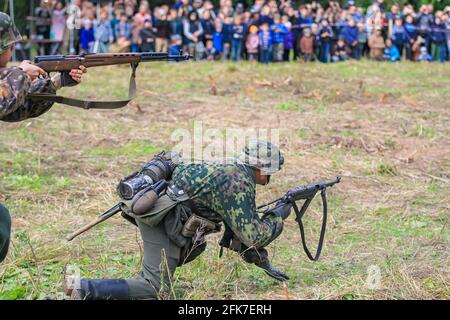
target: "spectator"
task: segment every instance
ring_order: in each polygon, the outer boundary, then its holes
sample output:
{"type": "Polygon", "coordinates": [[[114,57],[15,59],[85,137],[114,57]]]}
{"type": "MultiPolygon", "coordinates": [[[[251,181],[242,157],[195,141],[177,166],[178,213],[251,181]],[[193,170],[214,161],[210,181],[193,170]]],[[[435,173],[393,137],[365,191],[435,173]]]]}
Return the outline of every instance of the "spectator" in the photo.
{"type": "Polygon", "coordinates": [[[313,38],[314,41],[313,46],[313,59],[314,61],[317,60],[320,54],[321,38],[320,40],[319,26],[315,23],[314,22],[311,26],[311,34],[313,38]]]}
{"type": "Polygon", "coordinates": [[[131,51],[136,53],[139,49],[140,36],[140,32],[143,27],[146,20],[150,20],[151,18],[150,14],[149,13],[148,6],[146,2],[142,2],[140,6],[139,7],[139,12],[134,15],[132,25],[132,30],[131,51]]]}
{"type": "Polygon", "coordinates": [[[144,27],[140,30],[138,43],[140,47],[140,51],[145,52],[157,51],[156,50],[156,31],[154,27],[153,29],[152,23],[150,19],[146,19],[144,22],[144,27]]]}
{"type": "Polygon", "coordinates": [[[405,24],[405,30],[407,38],[406,47],[406,56],[408,60],[413,61],[414,61],[414,57],[417,52],[413,52],[413,47],[417,39],[418,35],[416,30],[416,26],[414,24],[414,19],[412,15],[408,15],[405,19],[406,23],[405,24]]]}
{"type": "Polygon", "coordinates": [[[285,35],[284,36],[284,50],[283,61],[288,62],[290,59],[290,55],[293,48],[294,36],[293,32],[292,31],[292,24],[289,20],[288,16],[284,15],[282,18],[282,22],[284,26],[285,26],[287,31],[285,35]]]}
{"type": "Polygon", "coordinates": [[[169,54],[174,55],[179,54],[179,53],[182,48],[182,40],[181,36],[177,34],[173,34],[171,37],[169,49],[169,54]]]}
{"type": "Polygon", "coordinates": [[[120,18],[119,22],[115,25],[115,31],[116,43],[117,43],[119,47],[119,51],[124,51],[128,50],[131,44],[131,35],[132,29],[131,25],[128,21],[128,18],[124,11],[120,14],[120,18]]]}
{"type": "Polygon", "coordinates": [[[422,5],[419,12],[416,16],[416,24],[417,28],[416,28],[418,35],[420,35],[425,41],[427,49],[427,52],[430,48],[430,37],[431,27],[433,23],[433,18],[432,14],[428,11],[429,7],[426,5],[422,5]]]}
{"type": "Polygon", "coordinates": [[[340,34],[348,48],[348,52],[349,50],[353,59],[357,59],[358,57],[358,52],[357,48],[358,44],[358,29],[353,18],[348,19],[348,25],[345,26],[342,30],[340,34]]]}
{"type": "Polygon", "coordinates": [[[242,49],[244,34],[244,27],[241,21],[240,15],[236,15],[234,19],[234,24],[232,28],[232,37],[231,56],[232,60],[236,62],[240,60],[242,49]]]}
{"type": "Polygon", "coordinates": [[[449,61],[450,57],[450,6],[448,6],[445,11],[442,19],[445,25],[445,30],[447,42],[447,58],[449,61]]]}
{"type": "Polygon", "coordinates": [[[36,8],[34,13],[36,18],[37,18],[36,23],[36,32],[38,39],[37,39],[40,43],[39,49],[41,52],[41,54],[48,55],[51,53],[51,45],[48,41],[50,37],[51,22],[52,14],[49,2],[45,0],[41,0],[40,5],[36,8]]]}
{"type": "Polygon", "coordinates": [[[178,16],[178,12],[175,8],[171,8],[169,12],[169,17],[168,17],[170,32],[171,40],[173,35],[178,35],[180,40],[181,38],[182,40],[183,32],[183,24],[182,19],[178,16]]]}
{"type": "Polygon", "coordinates": [[[192,11],[189,15],[187,20],[186,18],[183,23],[184,35],[186,39],[186,43],[188,48],[188,52],[195,57],[196,60],[200,60],[204,53],[204,46],[202,41],[203,29],[198,17],[198,13],[196,11],[192,11]]]}
{"type": "Polygon", "coordinates": [[[215,25],[215,30],[213,36],[214,60],[215,59],[216,60],[221,59],[221,58],[223,51],[223,42],[222,23],[218,19],[215,25]]]}
{"type": "Polygon", "coordinates": [[[369,37],[369,43],[370,53],[370,57],[375,60],[382,60],[383,58],[384,51],[385,47],[385,43],[383,38],[382,36],[382,32],[381,28],[377,27],[374,33],[374,34],[369,37]]]}
{"type": "Polygon", "coordinates": [[[321,27],[319,32],[320,38],[320,53],[319,60],[324,63],[328,63],[329,61],[331,45],[331,42],[334,35],[332,28],[329,25],[328,21],[324,18],[321,23],[321,27]]]}
{"type": "Polygon", "coordinates": [[[332,57],[332,61],[335,62],[345,61],[348,60],[347,47],[345,42],[343,38],[341,37],[339,37],[338,41],[337,41],[335,49],[332,57]]]}
{"type": "Polygon", "coordinates": [[[356,52],[355,58],[359,60],[360,59],[365,55],[367,46],[368,44],[368,34],[366,30],[365,31],[365,26],[362,22],[358,22],[357,26],[358,30],[358,43],[356,49],[357,54],[356,52]]]}
{"type": "Polygon", "coordinates": [[[273,35],[272,50],[273,58],[273,62],[279,62],[283,61],[284,47],[284,37],[287,32],[286,26],[281,23],[281,19],[279,14],[278,14],[274,16],[274,22],[271,27],[270,29],[273,35]]]}
{"type": "Polygon", "coordinates": [[[428,51],[425,45],[420,47],[420,51],[418,56],[417,61],[422,62],[428,62],[432,61],[432,59],[431,55],[428,54],[428,51]]]}
{"type": "Polygon", "coordinates": [[[442,63],[447,60],[447,50],[446,27],[442,22],[440,18],[436,16],[435,21],[432,27],[431,35],[432,53],[432,57],[433,61],[439,61],[442,63]]]}
{"type": "Polygon", "coordinates": [[[214,47],[212,43],[214,31],[214,27],[211,16],[211,11],[207,10],[204,10],[203,13],[202,17],[201,22],[204,32],[204,36],[203,36],[206,47],[210,42],[212,47],[214,47]]]}
{"type": "Polygon", "coordinates": [[[300,46],[304,30],[309,29],[313,39],[313,56],[326,64],[332,55],[334,60],[359,59],[370,52],[382,60],[384,53],[394,49],[375,46],[374,41],[383,46],[389,38],[398,50],[401,58],[406,51],[407,60],[418,61],[421,46],[426,46],[434,61],[448,61],[450,50],[450,6],[443,11],[434,11],[432,5],[422,5],[417,13],[412,4],[394,3],[385,14],[385,2],[381,0],[372,0],[365,14],[363,7],[357,7],[354,0],[345,1],[345,6],[341,8],[337,1],[329,1],[324,8],[317,0],[295,7],[291,0],[255,0],[253,5],[247,7],[241,2],[233,4],[232,0],[220,0],[219,6],[215,8],[211,0],[176,0],[172,6],[165,4],[153,6],[150,12],[148,0],[111,0],[114,4],[113,10],[101,3],[98,18],[96,7],[90,0],[76,0],[81,18],[72,18],[79,13],[71,6],[67,8],[72,10],[67,15],[63,6],[69,0],[43,0],[35,11],[37,36],[33,39],[39,44],[38,50],[42,54],[59,52],[65,54],[68,47],[68,37],[64,37],[65,24],[75,24],[76,28],[71,33],[70,53],[76,53],[79,48],[84,52],[109,50],[111,35],[114,42],[113,51],[142,51],[142,36],[152,43],[155,51],[171,51],[175,41],[181,41],[184,49],[193,53],[196,59],[221,60],[232,59],[236,61],[244,58],[255,61],[255,48],[258,41],[257,55],[264,61],[289,61],[293,49],[295,59],[302,54],[300,46]],[[147,30],[141,34],[146,20],[151,20],[151,31],[147,30]],[[268,30],[258,29],[254,32],[249,32],[252,25],[258,28],[267,23],[268,30]],[[89,45],[92,32],[96,38],[94,48],[89,45]],[[94,22],[95,28],[90,25],[79,24],[86,19],[94,22]],[[268,43],[270,48],[269,54],[259,45],[263,39],[266,51],[268,43]],[[340,37],[344,42],[345,50],[341,49],[340,37]],[[83,44],[79,43],[83,28],[83,44]],[[108,17],[113,12],[112,20],[108,17]]]}
{"type": "Polygon", "coordinates": [[[310,61],[313,59],[314,45],[314,38],[312,34],[311,29],[307,28],[305,28],[303,32],[303,36],[301,37],[300,44],[300,48],[302,56],[304,62],[310,61]]]}
{"type": "Polygon", "coordinates": [[[267,22],[263,22],[261,26],[261,29],[259,33],[260,55],[260,62],[265,64],[269,63],[270,59],[270,56],[272,48],[272,34],[269,28],[269,24],[267,22]]]}
{"type": "Polygon", "coordinates": [[[205,52],[206,60],[210,61],[214,60],[214,49],[212,41],[208,41],[207,43],[206,41],[205,52]]]}
{"type": "Polygon", "coordinates": [[[94,33],[95,39],[94,50],[93,48],[94,53],[104,53],[109,52],[109,46],[113,41],[113,34],[110,22],[107,18],[107,12],[103,10],[100,14],[99,18],[94,27],[94,33]]]}
{"type": "Polygon", "coordinates": [[[403,22],[402,18],[398,17],[395,19],[395,23],[392,29],[392,39],[393,43],[398,50],[401,58],[403,55],[403,50],[405,46],[408,42],[408,36],[405,27],[403,26],[403,22]]]}
{"type": "Polygon", "coordinates": [[[168,42],[170,31],[169,20],[168,22],[166,11],[163,9],[159,9],[158,12],[157,16],[155,16],[156,20],[155,24],[156,36],[156,51],[161,52],[168,52],[168,42]]]}
{"type": "Polygon", "coordinates": [[[66,22],[65,9],[61,1],[57,1],[54,9],[52,15],[50,37],[55,42],[52,49],[51,54],[56,54],[60,48],[63,40],[66,22]]]}
{"type": "Polygon", "coordinates": [[[232,20],[233,22],[232,17],[229,16],[225,17],[224,22],[222,25],[223,41],[223,45],[222,60],[227,60],[229,57],[231,49],[232,35],[232,27],[233,29],[232,20]]]}
{"type": "Polygon", "coordinates": [[[95,41],[94,30],[92,25],[92,21],[87,18],[83,20],[83,24],[81,29],[80,32],[80,42],[81,52],[84,53],[91,53],[93,49],[93,46],[95,41]]]}
{"type": "Polygon", "coordinates": [[[249,29],[249,35],[247,36],[246,43],[246,47],[248,56],[248,60],[254,63],[258,60],[259,39],[258,31],[258,27],[255,25],[251,25],[249,29]]]}
{"type": "Polygon", "coordinates": [[[386,41],[386,46],[384,55],[384,59],[388,61],[393,62],[400,61],[400,55],[399,51],[390,38],[389,37],[386,41]]]}

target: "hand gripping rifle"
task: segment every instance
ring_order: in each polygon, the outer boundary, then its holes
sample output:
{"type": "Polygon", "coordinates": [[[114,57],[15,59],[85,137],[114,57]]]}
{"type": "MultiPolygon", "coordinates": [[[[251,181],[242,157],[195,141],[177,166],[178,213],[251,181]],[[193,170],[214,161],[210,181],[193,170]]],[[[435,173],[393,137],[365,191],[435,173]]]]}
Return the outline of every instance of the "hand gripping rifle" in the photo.
{"type": "Polygon", "coordinates": [[[284,196],[257,207],[257,209],[267,208],[264,212],[269,212],[269,206],[274,203],[276,203],[275,207],[270,210],[272,210],[290,203],[293,207],[296,215],[296,220],[299,226],[303,248],[309,259],[316,262],[319,258],[321,252],[326,229],[327,215],[327,211],[326,188],[330,187],[337,183],[339,183],[341,179],[340,177],[336,177],[336,179],[328,181],[302,186],[289,190],[284,196]],[[306,244],[304,229],[302,218],[311,202],[319,191],[321,192],[323,215],[320,236],[315,256],[312,256],[306,244]],[[296,202],[300,200],[305,200],[300,210],[299,209],[296,202]]]}
{"type": "Polygon", "coordinates": [[[47,72],[61,72],[61,79],[66,82],[74,84],[68,73],[70,70],[78,68],[82,65],[88,68],[102,66],[124,64],[130,64],[131,70],[128,98],[124,100],[108,101],[91,101],[65,97],[49,93],[34,93],[29,95],[30,98],[37,101],[45,100],[64,104],[85,109],[97,108],[98,109],[111,109],[120,108],[124,106],[134,98],[136,94],[135,72],[140,62],[169,61],[185,61],[193,58],[189,54],[185,54],[181,51],[176,55],[172,55],[162,52],[121,53],[109,53],[73,55],[59,55],[35,56],[34,64],[47,72]]]}

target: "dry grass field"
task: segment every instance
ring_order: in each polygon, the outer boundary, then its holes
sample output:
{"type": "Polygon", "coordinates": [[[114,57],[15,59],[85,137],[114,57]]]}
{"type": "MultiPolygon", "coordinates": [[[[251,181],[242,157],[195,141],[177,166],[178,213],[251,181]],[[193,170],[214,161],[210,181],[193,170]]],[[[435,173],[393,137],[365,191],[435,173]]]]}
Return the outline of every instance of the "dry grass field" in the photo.
{"type": "MultiPolygon", "coordinates": [[[[280,196],[288,189],[299,185],[341,176],[342,182],[329,190],[329,222],[322,256],[318,262],[310,262],[302,250],[297,226],[292,215],[287,221],[284,232],[269,248],[273,264],[288,274],[291,279],[285,284],[278,283],[256,267],[245,264],[235,253],[227,252],[219,259],[218,235],[210,236],[207,250],[199,259],[178,269],[173,280],[174,299],[450,299],[450,64],[371,63],[366,61],[331,65],[297,64],[262,65],[215,63],[168,63],[142,64],[138,70],[138,98],[127,107],[119,110],[89,111],[56,105],[45,116],[14,124],[0,123],[0,201],[9,208],[13,218],[13,234],[9,256],[0,266],[0,299],[39,299],[45,296],[63,298],[61,285],[66,265],[77,265],[85,277],[133,277],[140,269],[142,252],[138,230],[118,215],[70,242],[65,242],[64,237],[116,203],[115,187],[120,178],[132,172],[159,150],[172,148],[175,142],[170,139],[175,129],[192,130],[195,121],[201,121],[205,128],[279,128],[280,146],[285,155],[286,164],[283,170],[273,177],[268,187],[258,187],[258,203],[280,196]],[[369,272],[379,270],[379,281],[371,286],[369,272]]],[[[126,97],[129,68],[125,66],[90,69],[82,86],[62,89],[64,95],[97,99],[117,99],[126,97]]],[[[318,238],[321,218],[320,203],[319,196],[304,218],[309,245],[314,247],[318,238]]]]}

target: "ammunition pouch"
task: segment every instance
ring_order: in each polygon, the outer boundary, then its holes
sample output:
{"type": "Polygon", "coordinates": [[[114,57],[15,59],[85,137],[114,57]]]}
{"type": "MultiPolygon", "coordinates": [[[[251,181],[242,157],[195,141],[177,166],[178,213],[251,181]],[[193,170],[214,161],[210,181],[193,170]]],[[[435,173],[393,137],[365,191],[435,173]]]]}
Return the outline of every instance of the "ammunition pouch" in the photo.
{"type": "Polygon", "coordinates": [[[220,231],[220,225],[213,222],[209,220],[199,216],[193,213],[188,219],[184,225],[182,231],[182,235],[186,237],[191,238],[198,234],[205,235],[211,233],[220,231]]]}

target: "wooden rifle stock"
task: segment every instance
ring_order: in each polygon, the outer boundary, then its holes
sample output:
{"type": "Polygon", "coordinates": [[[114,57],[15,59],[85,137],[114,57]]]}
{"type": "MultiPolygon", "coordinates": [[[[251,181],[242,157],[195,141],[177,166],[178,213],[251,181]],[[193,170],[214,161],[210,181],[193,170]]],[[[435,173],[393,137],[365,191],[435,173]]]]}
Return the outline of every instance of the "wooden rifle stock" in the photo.
{"type": "Polygon", "coordinates": [[[91,222],[72,233],[67,236],[65,240],[70,241],[74,239],[74,238],[90,229],[96,225],[106,220],[117,213],[122,211],[122,204],[120,203],[118,204],[99,216],[91,222]]]}

